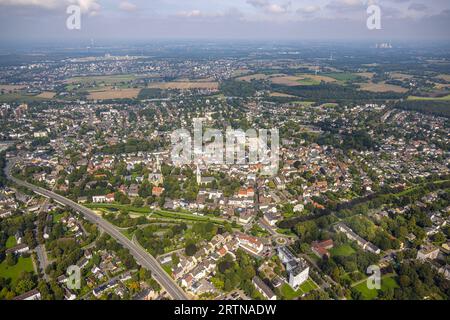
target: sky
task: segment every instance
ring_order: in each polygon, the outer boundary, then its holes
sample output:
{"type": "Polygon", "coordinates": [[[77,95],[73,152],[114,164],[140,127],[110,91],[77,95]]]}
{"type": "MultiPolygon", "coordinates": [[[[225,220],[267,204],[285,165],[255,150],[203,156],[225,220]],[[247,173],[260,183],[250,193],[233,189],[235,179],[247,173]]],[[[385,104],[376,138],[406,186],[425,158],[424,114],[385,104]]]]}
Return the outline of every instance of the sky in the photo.
{"type": "Polygon", "coordinates": [[[388,41],[399,40],[450,40],[450,0],[444,0],[0,0],[0,40],[30,40],[121,39],[139,40],[154,39],[242,39],[331,40],[376,39],[388,41]],[[67,30],[66,21],[69,16],[66,12],[68,5],[77,4],[81,9],[81,30],[67,30]],[[381,30],[368,30],[366,22],[369,16],[366,11],[369,5],[378,5],[381,9],[381,30]]]}

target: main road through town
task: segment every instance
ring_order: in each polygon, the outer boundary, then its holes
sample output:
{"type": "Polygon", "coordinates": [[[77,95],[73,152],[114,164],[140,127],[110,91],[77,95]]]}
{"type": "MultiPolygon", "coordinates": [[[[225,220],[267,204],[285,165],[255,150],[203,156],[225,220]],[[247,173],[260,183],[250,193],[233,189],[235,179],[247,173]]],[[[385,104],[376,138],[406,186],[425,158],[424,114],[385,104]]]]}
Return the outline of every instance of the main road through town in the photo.
{"type": "Polygon", "coordinates": [[[5,169],[5,174],[8,179],[18,185],[26,188],[38,194],[51,199],[63,205],[67,206],[84,215],[86,219],[102,228],[105,232],[115,239],[123,246],[127,248],[141,266],[151,271],[154,278],[168,293],[174,300],[188,300],[188,296],[162,268],[156,259],[141,247],[130,240],[124,235],[114,226],[110,223],[96,214],[91,210],[76,203],[71,200],[48,190],[18,179],[12,176],[11,171],[15,161],[9,161],[5,169]]]}

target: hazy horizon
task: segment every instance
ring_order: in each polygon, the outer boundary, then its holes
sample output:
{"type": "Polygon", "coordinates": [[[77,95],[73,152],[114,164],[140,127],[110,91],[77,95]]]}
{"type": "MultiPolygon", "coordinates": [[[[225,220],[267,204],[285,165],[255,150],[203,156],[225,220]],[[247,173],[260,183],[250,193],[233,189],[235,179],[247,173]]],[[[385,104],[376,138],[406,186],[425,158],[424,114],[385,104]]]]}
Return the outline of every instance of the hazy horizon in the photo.
{"type": "Polygon", "coordinates": [[[247,39],[262,40],[340,40],[395,41],[450,40],[450,2],[445,0],[318,0],[188,0],[184,1],[168,0],[156,0],[152,1],[136,0],[0,0],[0,40],[5,41],[81,41],[89,39],[117,40],[122,39],[143,41],[157,39],[243,40],[247,39]],[[66,10],[69,4],[79,4],[82,11],[81,30],[67,30],[66,25],[67,15],[66,10]],[[368,15],[366,11],[369,4],[378,4],[381,9],[382,30],[369,30],[366,25],[368,15]]]}

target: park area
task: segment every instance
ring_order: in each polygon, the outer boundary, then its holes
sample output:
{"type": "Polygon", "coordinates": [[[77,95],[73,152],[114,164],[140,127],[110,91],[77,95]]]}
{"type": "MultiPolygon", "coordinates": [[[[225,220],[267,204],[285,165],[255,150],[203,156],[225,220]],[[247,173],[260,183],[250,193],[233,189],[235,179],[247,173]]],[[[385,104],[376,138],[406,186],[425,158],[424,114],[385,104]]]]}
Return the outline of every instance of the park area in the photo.
{"type": "Polygon", "coordinates": [[[353,255],[356,251],[352,248],[350,244],[343,244],[343,245],[336,247],[330,250],[331,255],[334,256],[338,256],[347,257],[353,255]]]}
{"type": "Polygon", "coordinates": [[[11,279],[12,283],[16,283],[22,272],[34,272],[34,267],[33,262],[31,257],[19,257],[17,263],[13,266],[8,266],[7,262],[5,259],[0,265],[0,277],[6,278],[7,279],[11,279]]]}
{"type": "Polygon", "coordinates": [[[366,280],[363,281],[352,287],[356,290],[361,293],[361,295],[362,299],[367,300],[373,300],[377,298],[380,292],[385,291],[390,289],[394,289],[399,287],[393,275],[387,275],[382,278],[381,283],[381,290],[371,289],[368,288],[366,280]]]}

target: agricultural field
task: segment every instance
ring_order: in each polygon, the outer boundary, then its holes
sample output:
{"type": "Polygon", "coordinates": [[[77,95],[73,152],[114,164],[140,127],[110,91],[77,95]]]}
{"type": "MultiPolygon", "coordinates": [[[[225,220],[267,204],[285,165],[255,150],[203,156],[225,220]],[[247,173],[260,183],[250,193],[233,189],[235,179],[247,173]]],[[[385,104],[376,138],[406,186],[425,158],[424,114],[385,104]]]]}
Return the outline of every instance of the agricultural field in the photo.
{"type": "Polygon", "coordinates": [[[357,80],[359,78],[359,74],[356,74],[344,72],[336,72],[334,73],[327,73],[322,75],[328,77],[329,77],[341,82],[345,83],[345,82],[357,80]]]}
{"type": "Polygon", "coordinates": [[[49,100],[37,96],[35,95],[30,95],[20,92],[13,92],[15,93],[0,94],[0,102],[4,102],[9,103],[14,102],[25,103],[29,103],[38,101],[42,101],[49,100]]]}
{"type": "Polygon", "coordinates": [[[93,100],[98,100],[119,99],[130,99],[137,98],[138,95],[141,89],[132,88],[126,89],[119,89],[109,88],[105,90],[93,91],[89,91],[88,99],[93,100]]]}
{"type": "Polygon", "coordinates": [[[450,82],[450,75],[446,74],[442,74],[438,76],[437,77],[448,82],[450,82]]]}
{"type": "Polygon", "coordinates": [[[51,99],[55,97],[56,93],[54,92],[49,91],[45,91],[35,97],[45,99],[51,99]]]}
{"type": "Polygon", "coordinates": [[[321,81],[328,82],[333,82],[337,81],[331,78],[321,76],[311,75],[307,74],[309,75],[289,76],[277,76],[270,79],[273,84],[275,84],[287,86],[298,86],[302,85],[306,86],[313,85],[317,85],[321,83],[321,81]]]}
{"type": "Polygon", "coordinates": [[[368,83],[358,83],[359,86],[360,84],[360,91],[366,91],[379,93],[384,92],[407,93],[408,89],[399,86],[383,83],[385,82],[378,83],[374,83],[370,82],[368,83]]]}
{"type": "Polygon", "coordinates": [[[285,98],[295,98],[295,96],[283,93],[275,92],[271,92],[270,95],[270,97],[285,98]]]}
{"type": "Polygon", "coordinates": [[[237,78],[236,80],[248,82],[251,82],[253,80],[264,80],[268,79],[268,76],[264,74],[251,74],[253,75],[248,75],[237,78]]]}
{"type": "Polygon", "coordinates": [[[21,90],[25,88],[24,86],[20,85],[0,85],[0,93],[3,94],[9,93],[12,92],[16,92],[21,90]]]}
{"type": "Polygon", "coordinates": [[[219,86],[218,82],[194,81],[175,81],[171,82],[167,82],[149,83],[148,88],[168,90],[188,90],[197,89],[214,90],[218,90],[219,86]]]}
{"type": "Polygon", "coordinates": [[[450,101],[450,95],[446,95],[448,96],[440,97],[426,97],[410,96],[409,95],[408,100],[413,101],[450,101]]]}
{"type": "Polygon", "coordinates": [[[133,81],[137,79],[137,77],[133,75],[112,75],[108,76],[95,76],[77,77],[71,78],[65,81],[68,84],[92,84],[97,83],[95,84],[115,85],[123,83],[127,83],[133,81]]]}
{"type": "Polygon", "coordinates": [[[412,79],[413,77],[414,76],[402,73],[391,73],[390,76],[390,78],[398,80],[403,80],[401,81],[412,79]]]}

